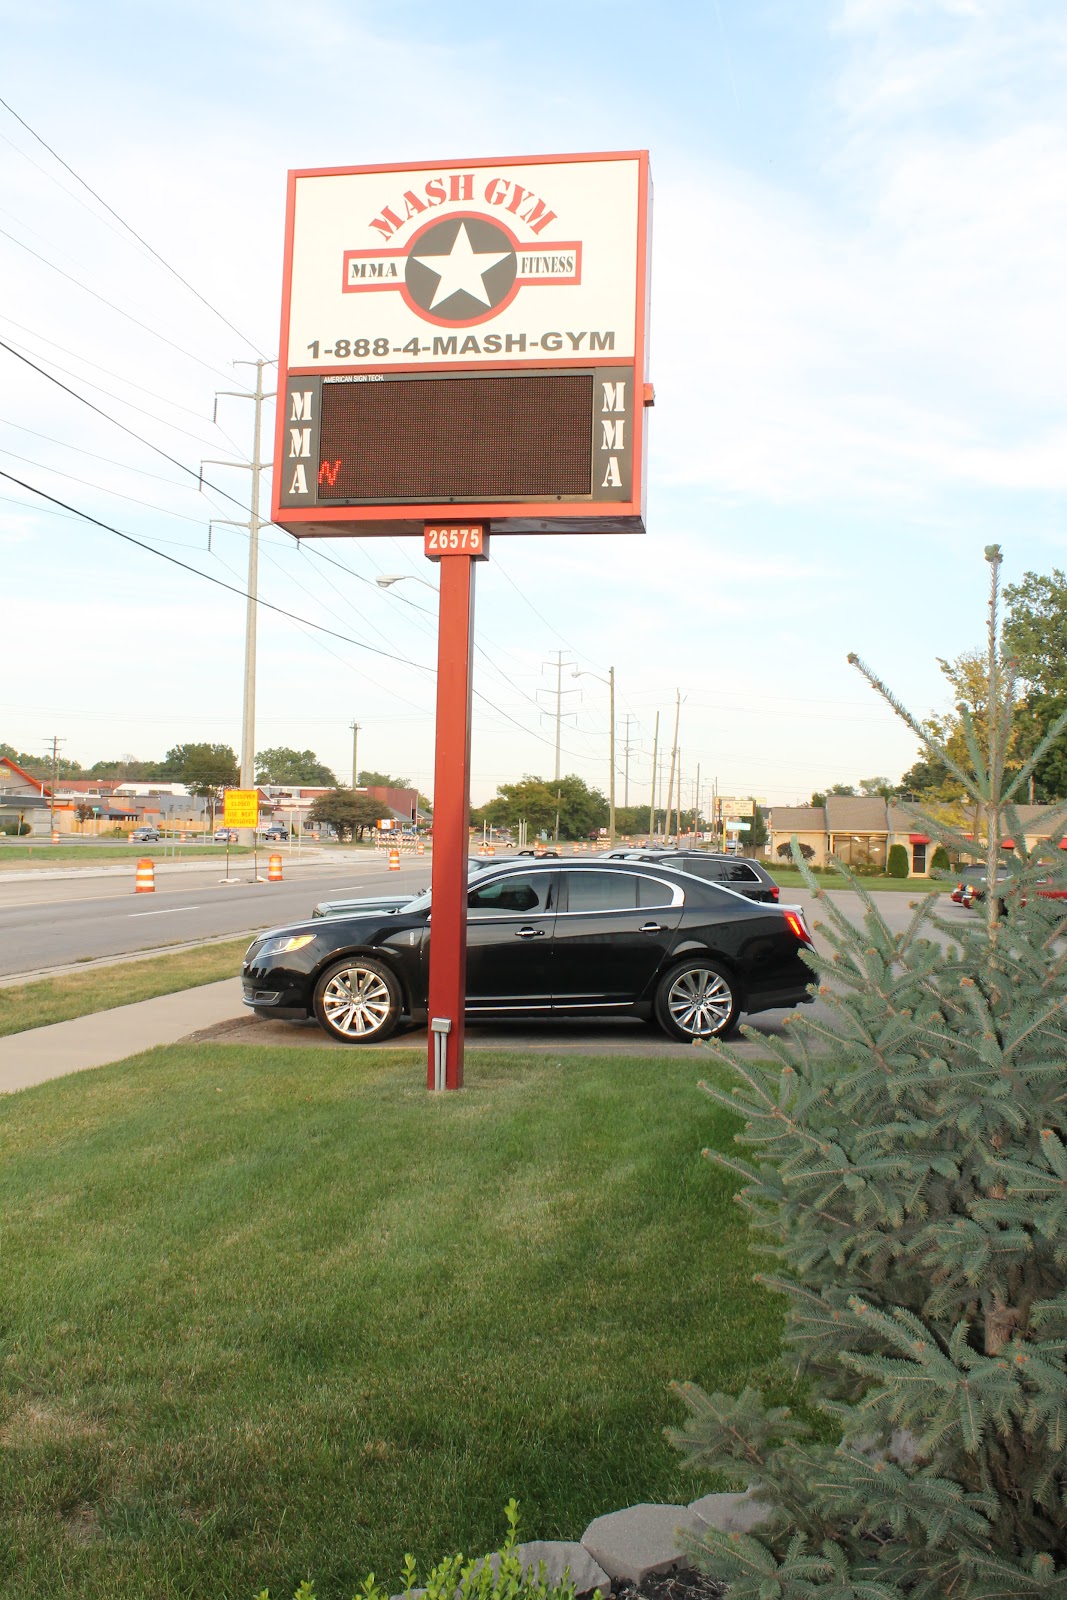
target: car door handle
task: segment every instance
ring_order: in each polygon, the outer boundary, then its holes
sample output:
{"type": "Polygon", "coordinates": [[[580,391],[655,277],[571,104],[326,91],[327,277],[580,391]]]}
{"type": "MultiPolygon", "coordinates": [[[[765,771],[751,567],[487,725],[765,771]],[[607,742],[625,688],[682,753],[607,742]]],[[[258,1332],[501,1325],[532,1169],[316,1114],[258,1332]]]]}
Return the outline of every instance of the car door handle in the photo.
{"type": "Polygon", "coordinates": [[[545,929],[535,929],[531,927],[525,927],[516,931],[516,937],[527,939],[545,937],[545,929]]]}
{"type": "Polygon", "coordinates": [[[664,930],[664,926],[654,922],[649,922],[641,926],[640,931],[647,933],[657,933],[664,930]]]}

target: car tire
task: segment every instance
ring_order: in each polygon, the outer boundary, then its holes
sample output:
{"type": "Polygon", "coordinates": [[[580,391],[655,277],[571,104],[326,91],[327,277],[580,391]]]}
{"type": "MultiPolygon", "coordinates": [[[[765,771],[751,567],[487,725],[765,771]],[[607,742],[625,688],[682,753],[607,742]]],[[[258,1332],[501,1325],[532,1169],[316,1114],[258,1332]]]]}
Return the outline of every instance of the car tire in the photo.
{"type": "Polygon", "coordinates": [[[390,1037],[399,1024],[402,1006],[401,990],[396,977],[386,965],[372,958],[354,955],[335,962],[323,972],[315,986],[313,1004],[314,1015],[329,1037],[345,1044],[376,1044],[390,1037]]]}
{"type": "Polygon", "coordinates": [[[670,970],[661,980],[655,999],[655,1018],[667,1036],[687,1043],[714,1038],[727,1038],[736,1026],[741,1008],[736,980],[725,967],[707,958],[693,957],[670,970]]]}

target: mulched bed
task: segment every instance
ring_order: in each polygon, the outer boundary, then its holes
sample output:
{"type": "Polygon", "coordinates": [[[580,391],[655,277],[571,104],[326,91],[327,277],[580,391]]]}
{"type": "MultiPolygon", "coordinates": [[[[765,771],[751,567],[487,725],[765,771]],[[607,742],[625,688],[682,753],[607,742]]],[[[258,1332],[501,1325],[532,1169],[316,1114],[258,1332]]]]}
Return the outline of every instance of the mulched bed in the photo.
{"type": "Polygon", "coordinates": [[[727,1593],[726,1585],[697,1571],[690,1569],[681,1569],[670,1573],[651,1575],[639,1585],[625,1582],[613,1584],[612,1591],[613,1600],[718,1600],[727,1593]]]}

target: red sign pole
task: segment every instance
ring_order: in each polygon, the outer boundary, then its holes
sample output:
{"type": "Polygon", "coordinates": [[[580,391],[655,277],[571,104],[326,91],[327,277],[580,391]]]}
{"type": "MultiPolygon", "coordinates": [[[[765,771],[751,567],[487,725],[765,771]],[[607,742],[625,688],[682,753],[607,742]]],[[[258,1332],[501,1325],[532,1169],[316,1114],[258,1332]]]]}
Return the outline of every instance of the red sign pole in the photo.
{"type": "Polygon", "coordinates": [[[462,1088],[466,974],[467,897],[474,601],[474,562],[488,557],[488,535],[484,526],[447,527],[426,524],[425,553],[440,564],[438,661],[429,973],[428,1089],[462,1088]]]}

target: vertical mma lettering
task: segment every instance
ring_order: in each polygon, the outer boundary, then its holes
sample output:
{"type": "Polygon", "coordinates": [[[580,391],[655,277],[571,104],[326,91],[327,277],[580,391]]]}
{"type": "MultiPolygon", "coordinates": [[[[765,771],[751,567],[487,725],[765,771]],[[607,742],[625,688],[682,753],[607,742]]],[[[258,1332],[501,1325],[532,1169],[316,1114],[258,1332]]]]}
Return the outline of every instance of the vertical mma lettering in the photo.
{"type": "Polygon", "coordinates": [[[294,470],[292,479],[288,489],[290,495],[299,494],[308,495],[308,488],[306,476],[306,468],[302,465],[298,465],[294,470]]]}
{"type": "Polygon", "coordinates": [[[621,412],[625,411],[625,381],[615,383],[609,382],[602,382],[604,401],[602,408],[603,413],[621,412]]]}
{"type": "Polygon", "coordinates": [[[621,476],[617,457],[610,456],[606,468],[605,476],[601,485],[602,488],[621,488],[622,484],[621,476]]]}
{"type": "MultiPolygon", "coordinates": [[[[290,445],[289,452],[289,458],[309,457],[311,453],[311,427],[291,428],[289,432],[290,445]]],[[[605,424],[605,428],[611,425],[605,424]]]]}
{"type": "Polygon", "coordinates": [[[312,421],[312,391],[299,392],[295,391],[291,395],[291,406],[290,421],[312,421]]]}
{"type": "Polygon", "coordinates": [[[625,420],[602,421],[602,443],[601,447],[602,451],[625,450],[624,436],[625,420]]]}

